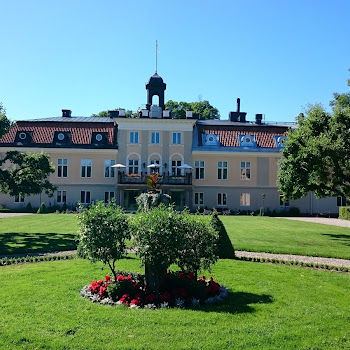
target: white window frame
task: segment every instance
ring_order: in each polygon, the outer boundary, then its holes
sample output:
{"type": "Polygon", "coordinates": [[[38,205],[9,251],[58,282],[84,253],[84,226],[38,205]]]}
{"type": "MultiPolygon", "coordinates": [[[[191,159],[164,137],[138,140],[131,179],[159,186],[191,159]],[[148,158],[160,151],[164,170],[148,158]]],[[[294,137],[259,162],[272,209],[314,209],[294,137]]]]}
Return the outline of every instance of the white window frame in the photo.
{"type": "Polygon", "coordinates": [[[139,144],[139,132],[137,131],[130,131],[129,134],[129,143],[132,144],[139,144]]]}
{"type": "Polygon", "coordinates": [[[346,198],[341,196],[337,196],[337,207],[346,206],[347,206],[346,198]]]}
{"type": "Polygon", "coordinates": [[[60,204],[67,203],[67,191],[65,190],[57,190],[56,201],[56,202],[60,204]]]}
{"type": "Polygon", "coordinates": [[[204,180],[205,178],[205,161],[195,160],[194,164],[195,170],[195,179],[198,180],[204,180]]]}
{"type": "Polygon", "coordinates": [[[288,199],[284,200],[283,197],[283,196],[281,193],[279,196],[279,203],[281,208],[290,208],[290,200],[288,199]]]}
{"type": "Polygon", "coordinates": [[[204,206],[204,193],[202,192],[194,192],[194,205],[199,206],[204,206]]]}
{"type": "Polygon", "coordinates": [[[85,159],[81,159],[81,167],[80,172],[81,178],[91,178],[92,176],[92,159],[88,159],[84,158],[85,159]]]}
{"type": "Polygon", "coordinates": [[[243,207],[249,207],[251,202],[251,198],[250,193],[240,193],[240,206],[243,207]]]}
{"type": "Polygon", "coordinates": [[[182,160],[172,160],[171,163],[171,176],[182,176],[182,169],[178,168],[182,165],[182,160]]]}
{"type": "Polygon", "coordinates": [[[80,192],[80,202],[83,204],[91,204],[91,191],[85,191],[85,190],[80,192]],[[88,201],[87,202],[87,197],[90,200],[88,201]],[[84,197],[84,201],[82,200],[84,197]]]}
{"type": "Polygon", "coordinates": [[[244,181],[250,181],[251,179],[251,162],[249,161],[244,161],[240,162],[240,179],[244,181]]]}
{"type": "Polygon", "coordinates": [[[172,144],[177,145],[175,144],[180,145],[182,140],[181,141],[182,137],[181,132],[173,132],[172,135],[172,144]]]}
{"type": "Polygon", "coordinates": [[[225,193],[220,193],[222,192],[218,193],[217,194],[217,205],[219,206],[223,206],[221,207],[227,206],[227,194],[225,193]]]}
{"type": "Polygon", "coordinates": [[[128,174],[139,174],[140,164],[138,163],[140,163],[139,159],[129,159],[128,162],[128,174]]]}
{"type": "Polygon", "coordinates": [[[23,194],[19,194],[19,195],[14,196],[14,202],[17,203],[24,203],[25,199],[25,198],[23,194]]]}
{"type": "Polygon", "coordinates": [[[115,160],[111,159],[105,159],[104,162],[104,178],[114,178],[115,176],[115,168],[111,167],[114,165],[115,165],[115,160]]]}
{"type": "Polygon", "coordinates": [[[158,132],[151,132],[151,144],[160,144],[160,133],[158,132]]]}
{"type": "Polygon", "coordinates": [[[108,203],[108,201],[111,201],[113,197],[115,200],[115,191],[105,191],[104,194],[104,203],[108,203]]]}
{"type": "Polygon", "coordinates": [[[217,166],[217,178],[220,180],[227,180],[228,178],[228,162],[226,161],[218,161],[217,166]]]}
{"type": "Polygon", "coordinates": [[[57,161],[57,177],[62,178],[67,178],[68,176],[68,159],[66,158],[58,158],[57,161]]]}

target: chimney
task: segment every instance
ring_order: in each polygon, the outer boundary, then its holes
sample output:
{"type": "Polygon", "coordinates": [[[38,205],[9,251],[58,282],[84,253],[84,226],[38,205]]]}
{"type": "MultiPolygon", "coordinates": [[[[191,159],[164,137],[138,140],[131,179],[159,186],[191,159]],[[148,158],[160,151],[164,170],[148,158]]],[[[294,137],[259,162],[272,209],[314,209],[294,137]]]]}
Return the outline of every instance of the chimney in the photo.
{"type": "Polygon", "coordinates": [[[62,117],[65,118],[70,118],[71,116],[71,110],[66,109],[62,109],[62,117]]]}
{"type": "Polygon", "coordinates": [[[261,125],[262,123],[263,115],[261,114],[256,114],[256,124],[261,125]]]}
{"type": "Polygon", "coordinates": [[[240,110],[240,98],[237,98],[237,111],[239,114],[240,110]]]}

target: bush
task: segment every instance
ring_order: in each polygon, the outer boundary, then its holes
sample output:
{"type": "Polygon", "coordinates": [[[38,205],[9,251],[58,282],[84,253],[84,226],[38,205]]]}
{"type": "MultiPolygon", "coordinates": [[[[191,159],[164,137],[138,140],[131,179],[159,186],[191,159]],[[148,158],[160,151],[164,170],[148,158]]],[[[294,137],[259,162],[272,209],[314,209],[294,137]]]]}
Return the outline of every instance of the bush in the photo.
{"type": "Polygon", "coordinates": [[[350,207],[339,207],[339,218],[341,219],[350,220],[350,207]]]}
{"type": "Polygon", "coordinates": [[[126,252],[126,240],[130,238],[128,223],[127,217],[122,208],[112,203],[105,205],[102,201],[98,201],[89,208],[80,207],[81,212],[78,214],[79,228],[79,243],[78,247],[79,255],[85,257],[93,262],[100,261],[109,266],[115,278],[117,276],[115,268],[115,264],[117,260],[121,259],[126,252]]]}
{"type": "Polygon", "coordinates": [[[38,210],[37,209],[37,214],[42,214],[47,213],[47,209],[45,204],[46,203],[42,202],[38,210]]]}
{"type": "Polygon", "coordinates": [[[211,223],[214,228],[218,233],[218,254],[219,258],[226,259],[233,259],[235,256],[234,246],[233,246],[231,241],[229,237],[228,236],[226,229],[222,222],[216,213],[214,213],[211,219],[211,223]]]}

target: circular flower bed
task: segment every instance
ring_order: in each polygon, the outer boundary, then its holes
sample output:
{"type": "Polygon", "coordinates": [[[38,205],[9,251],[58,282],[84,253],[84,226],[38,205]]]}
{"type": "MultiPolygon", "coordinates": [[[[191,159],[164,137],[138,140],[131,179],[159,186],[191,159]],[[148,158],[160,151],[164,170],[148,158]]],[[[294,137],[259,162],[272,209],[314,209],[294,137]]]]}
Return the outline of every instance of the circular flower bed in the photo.
{"type": "Polygon", "coordinates": [[[104,280],[94,281],[89,285],[83,287],[80,293],[83,297],[88,298],[94,302],[98,302],[102,304],[117,305],[124,305],[131,308],[149,308],[153,309],[158,308],[181,307],[199,307],[206,304],[211,304],[220,302],[228,296],[228,289],[214,281],[212,277],[208,280],[204,276],[197,280],[193,274],[187,274],[180,272],[168,272],[159,288],[159,292],[147,292],[145,288],[144,276],[139,274],[133,274],[119,273],[116,280],[112,280],[110,276],[106,276],[104,280]]]}

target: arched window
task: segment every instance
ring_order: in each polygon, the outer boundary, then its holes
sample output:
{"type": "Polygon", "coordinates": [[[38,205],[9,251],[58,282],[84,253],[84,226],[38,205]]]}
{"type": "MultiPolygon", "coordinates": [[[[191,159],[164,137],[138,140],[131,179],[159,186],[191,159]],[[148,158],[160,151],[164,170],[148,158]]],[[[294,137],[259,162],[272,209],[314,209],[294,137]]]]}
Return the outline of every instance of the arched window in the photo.
{"type": "Polygon", "coordinates": [[[183,169],[180,168],[183,163],[183,158],[181,154],[173,154],[170,158],[170,170],[171,176],[180,176],[184,174],[183,169]]]}
{"type": "Polygon", "coordinates": [[[127,156],[127,171],[129,175],[132,174],[139,174],[140,168],[140,157],[138,154],[134,153],[131,154],[127,156]]]}

